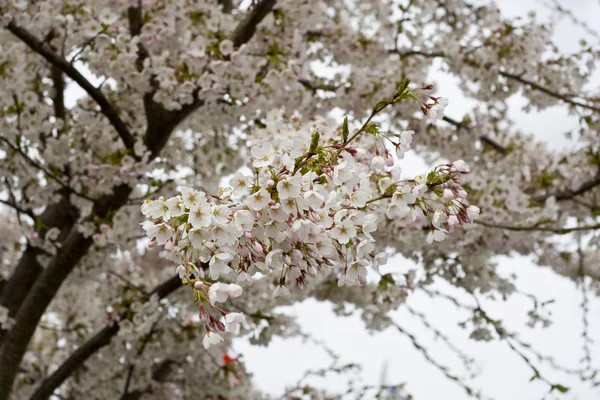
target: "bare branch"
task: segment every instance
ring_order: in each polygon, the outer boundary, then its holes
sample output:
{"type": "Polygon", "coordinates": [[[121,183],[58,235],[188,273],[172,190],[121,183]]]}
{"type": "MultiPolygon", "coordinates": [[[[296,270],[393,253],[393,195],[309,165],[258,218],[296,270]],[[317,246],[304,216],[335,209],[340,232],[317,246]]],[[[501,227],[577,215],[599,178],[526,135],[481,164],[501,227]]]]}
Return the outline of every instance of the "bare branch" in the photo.
{"type": "Polygon", "coordinates": [[[491,223],[486,222],[482,221],[473,221],[476,223],[488,227],[496,228],[514,231],[535,231],[550,232],[558,234],[567,234],[578,231],[583,231],[600,229],[600,224],[579,226],[571,228],[567,228],[547,227],[535,225],[531,226],[510,226],[491,223]]]}
{"type": "Polygon", "coordinates": [[[561,100],[566,103],[583,108],[584,108],[600,113],[600,108],[596,107],[592,105],[585,104],[572,99],[565,95],[558,93],[540,85],[532,81],[526,79],[518,75],[513,74],[505,71],[500,71],[499,74],[509,79],[515,80],[534,89],[544,93],[550,96],[561,100]]]}

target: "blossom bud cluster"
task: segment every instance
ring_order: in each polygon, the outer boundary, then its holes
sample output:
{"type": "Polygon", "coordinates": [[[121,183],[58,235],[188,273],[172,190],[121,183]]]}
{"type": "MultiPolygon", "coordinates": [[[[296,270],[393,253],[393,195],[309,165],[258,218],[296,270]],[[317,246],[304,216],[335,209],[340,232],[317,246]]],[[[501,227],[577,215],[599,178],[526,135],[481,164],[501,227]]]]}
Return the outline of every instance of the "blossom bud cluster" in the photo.
{"type": "MultiPolygon", "coordinates": [[[[303,125],[296,114],[287,122],[281,109],[268,115],[266,125],[256,136],[271,140],[258,140],[251,150],[252,173],[237,172],[218,193],[207,193],[187,187],[180,188],[180,194],[168,199],[146,200],[141,209],[147,220],[142,224],[153,245],[163,245],[167,257],[179,263],[178,272],[183,281],[193,285],[195,300],[200,303],[200,316],[207,329],[204,345],[216,344],[222,340],[217,332],[225,331],[225,325],[213,313],[216,308],[232,331],[237,330],[243,319],[240,314],[224,312],[214,304],[242,295],[242,287],[250,284],[257,273],[275,278],[273,297],[290,295],[290,286],[296,284],[301,290],[307,280],[322,275],[336,274],[339,286],[367,284],[367,267],[377,268],[386,262],[387,254],[376,247],[375,236],[378,226],[400,216],[427,217],[432,228],[427,241],[439,241],[455,226],[471,222],[479,210],[465,203],[466,192],[461,188],[458,176],[470,172],[463,161],[437,167],[425,177],[401,180],[397,161],[388,153],[382,163],[377,148],[379,131],[364,126],[353,135],[349,134],[346,120],[341,128],[322,118],[303,125]],[[205,267],[210,279],[205,281],[205,267]],[[221,283],[223,279],[237,283],[221,283]]],[[[397,135],[399,142],[394,144],[401,156],[409,149],[412,132],[397,135]]]]}

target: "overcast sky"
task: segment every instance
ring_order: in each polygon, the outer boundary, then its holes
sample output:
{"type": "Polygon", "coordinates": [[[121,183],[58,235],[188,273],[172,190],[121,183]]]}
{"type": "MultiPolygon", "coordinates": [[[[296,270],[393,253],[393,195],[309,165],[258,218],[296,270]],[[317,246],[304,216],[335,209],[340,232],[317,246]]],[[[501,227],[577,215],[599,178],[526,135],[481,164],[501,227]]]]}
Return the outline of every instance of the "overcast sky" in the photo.
{"type": "MultiPolygon", "coordinates": [[[[362,377],[366,383],[380,384],[383,363],[388,362],[387,385],[406,381],[408,391],[418,400],[460,400],[469,398],[462,389],[429,364],[404,336],[392,329],[370,336],[358,317],[340,318],[334,316],[329,305],[311,300],[287,310],[297,316],[305,331],[324,341],[342,357],[342,361],[363,364],[362,377]]],[[[558,276],[547,268],[535,266],[526,257],[501,258],[499,272],[504,275],[516,273],[518,287],[542,300],[556,299],[550,307],[554,324],[546,329],[531,329],[524,326],[532,302],[523,296],[516,295],[506,302],[486,302],[485,307],[493,318],[502,319],[510,330],[520,332],[523,340],[531,343],[543,354],[554,357],[557,364],[576,369],[582,356],[582,339],[581,292],[574,283],[558,276]]],[[[408,305],[425,314],[430,322],[450,337],[454,343],[476,359],[479,375],[468,383],[472,386],[481,389],[486,396],[499,400],[542,399],[548,390],[547,385],[537,381],[529,382],[532,373],[528,366],[502,342],[476,343],[468,338],[469,333],[456,325],[467,317],[448,302],[440,299],[433,300],[418,292],[409,297],[408,305]]],[[[274,394],[281,394],[286,385],[294,383],[307,368],[323,368],[330,360],[318,346],[296,340],[275,339],[268,348],[253,347],[241,340],[236,342],[235,349],[241,353],[259,388],[274,394]]],[[[512,115],[522,130],[533,134],[556,149],[568,144],[562,134],[575,126],[575,121],[560,107],[554,107],[541,113],[525,114],[519,110],[526,103],[516,95],[511,101],[512,115]]],[[[464,376],[465,372],[456,356],[402,306],[393,318],[406,330],[413,333],[440,363],[450,367],[455,375],[464,376]]],[[[459,118],[472,108],[473,103],[465,102],[452,79],[439,73],[435,78],[439,93],[451,100],[446,114],[459,118]]],[[[586,400],[600,398],[600,390],[595,390],[568,376],[543,367],[539,370],[554,383],[560,383],[571,388],[570,393],[559,398],[586,400]]],[[[549,18],[550,14],[539,0],[499,0],[498,4],[507,17],[524,16],[530,10],[535,10],[540,18],[549,18]]],[[[600,16],[600,2],[596,0],[561,0],[579,18],[594,26],[600,16]]],[[[567,52],[576,48],[577,42],[586,32],[565,19],[555,32],[555,39],[561,50],[567,52]]],[[[589,315],[591,339],[600,334],[600,301],[592,296],[589,315]]],[[[423,163],[413,159],[406,159],[402,169],[407,173],[422,173],[423,163]]],[[[320,385],[334,389],[344,389],[346,380],[333,378],[316,382],[320,385]]],[[[415,265],[400,257],[390,260],[389,269],[404,270],[415,265]]],[[[457,294],[448,284],[437,284],[438,289],[457,294]]],[[[600,346],[596,344],[591,353],[600,356],[600,346]]],[[[596,89],[600,86],[598,73],[594,82],[596,89]]],[[[595,357],[595,367],[600,367],[600,357],[595,357]]]]}

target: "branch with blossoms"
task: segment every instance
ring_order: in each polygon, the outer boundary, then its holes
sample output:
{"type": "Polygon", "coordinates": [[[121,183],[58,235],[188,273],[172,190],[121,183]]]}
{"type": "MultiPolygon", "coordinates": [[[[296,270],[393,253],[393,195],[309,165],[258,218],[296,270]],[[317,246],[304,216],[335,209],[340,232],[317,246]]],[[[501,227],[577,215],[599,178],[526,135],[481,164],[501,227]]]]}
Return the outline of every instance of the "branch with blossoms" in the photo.
{"type": "Polygon", "coordinates": [[[347,118],[340,128],[323,119],[301,126],[297,115],[288,123],[282,121],[283,112],[270,113],[261,136],[272,137],[273,130],[280,132],[274,141],[258,141],[252,148],[252,176],[239,172],[217,193],[207,193],[186,187],[180,189],[181,194],[168,199],[146,200],[141,211],[148,220],[141,225],[150,239],[150,246],[162,245],[168,258],[179,264],[176,271],[184,284],[192,286],[194,299],[199,305],[199,314],[207,333],[203,341],[205,348],[223,341],[218,332],[236,331],[243,320],[242,314],[224,311],[217,304],[242,295],[244,285],[249,285],[256,274],[275,276],[273,297],[290,295],[289,285],[296,284],[301,290],[307,280],[322,275],[337,274],[339,286],[366,285],[367,267],[377,268],[386,262],[386,253],[377,251],[373,235],[382,219],[405,219],[407,224],[424,217],[431,224],[427,242],[440,241],[457,226],[470,223],[480,213],[478,208],[467,204],[465,191],[460,185],[459,176],[470,172],[464,161],[440,165],[426,175],[401,181],[396,163],[410,148],[412,130],[395,134],[383,132],[373,120],[384,109],[403,100],[416,100],[427,115],[440,119],[447,101],[425,94],[433,87],[427,86],[419,90],[408,89],[409,81],[404,79],[391,97],[377,103],[363,125],[351,135],[347,118]],[[209,279],[205,279],[203,263],[207,263],[209,279]],[[235,283],[220,282],[224,278],[235,283]]]}

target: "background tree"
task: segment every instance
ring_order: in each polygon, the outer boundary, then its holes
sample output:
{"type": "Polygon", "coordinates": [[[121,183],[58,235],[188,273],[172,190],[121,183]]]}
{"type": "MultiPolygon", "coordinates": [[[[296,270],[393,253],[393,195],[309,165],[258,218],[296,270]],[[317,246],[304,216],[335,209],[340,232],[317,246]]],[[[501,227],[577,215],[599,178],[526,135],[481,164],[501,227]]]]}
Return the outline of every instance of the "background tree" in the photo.
{"type": "MultiPolygon", "coordinates": [[[[53,393],[62,398],[94,397],[131,399],[146,396],[161,398],[257,397],[240,361],[226,355],[227,343],[205,350],[201,343],[206,329],[197,319],[198,307],[175,273],[176,264],[159,257],[159,245],[149,250],[140,225],[143,199],[175,196],[178,188],[187,186],[215,194],[227,178],[257,157],[249,149],[264,139],[277,143],[300,132],[309,144],[317,125],[325,134],[323,140],[333,140],[345,130],[326,118],[347,115],[351,132],[400,134],[412,129],[398,155],[411,147],[433,165],[463,159],[474,172],[460,177],[470,203],[481,207],[483,218],[431,244],[425,238],[440,227],[433,211],[418,218],[402,214],[378,223],[375,235],[380,249],[387,248],[419,262],[422,267],[405,276],[387,275],[364,286],[337,287],[339,274],[308,279],[302,291],[292,288],[290,297],[271,297],[279,278],[256,280],[226,306],[247,316],[243,329],[256,343],[267,344],[274,335],[302,335],[301,327],[275,308],[311,297],[355,306],[371,329],[382,329],[395,323],[386,315],[414,290],[424,290],[439,277],[475,297],[514,294],[514,283],[497,275],[494,255],[524,254],[591,289],[598,289],[598,187],[600,183],[599,125],[600,99],[586,85],[596,65],[597,50],[586,44],[573,55],[559,54],[550,41],[551,28],[533,19],[504,20],[493,4],[476,5],[460,1],[259,1],[238,3],[229,1],[47,1],[0,2],[4,25],[0,35],[1,120],[3,221],[0,353],[0,398],[47,398],[53,393]],[[571,148],[556,154],[514,128],[507,115],[506,99],[520,91],[533,111],[561,103],[580,118],[571,148]],[[427,77],[435,60],[459,80],[462,90],[481,104],[459,116],[446,116],[435,125],[430,117],[441,116],[443,102],[430,94],[427,77]],[[425,109],[413,101],[390,104],[405,76],[413,82],[409,89],[425,109]],[[65,96],[72,87],[78,95],[65,96]]],[[[550,391],[563,392],[568,388],[543,376],[522,349],[528,345],[477,306],[468,326],[476,340],[502,339],[532,367],[533,377],[547,382],[550,391]]],[[[386,149],[372,140],[359,143],[369,160],[386,149]]],[[[588,350],[586,365],[572,373],[595,383],[588,350]]],[[[477,395],[473,389],[448,372],[469,393],[477,395]]],[[[391,167],[378,165],[374,166],[392,175],[391,167]]],[[[533,314],[532,319],[544,322],[545,316],[533,314]]]]}

